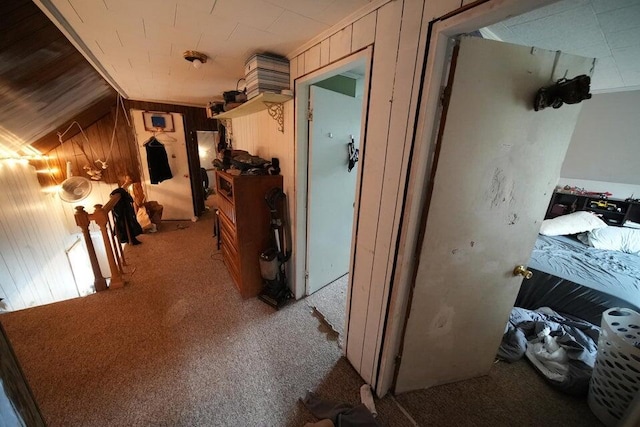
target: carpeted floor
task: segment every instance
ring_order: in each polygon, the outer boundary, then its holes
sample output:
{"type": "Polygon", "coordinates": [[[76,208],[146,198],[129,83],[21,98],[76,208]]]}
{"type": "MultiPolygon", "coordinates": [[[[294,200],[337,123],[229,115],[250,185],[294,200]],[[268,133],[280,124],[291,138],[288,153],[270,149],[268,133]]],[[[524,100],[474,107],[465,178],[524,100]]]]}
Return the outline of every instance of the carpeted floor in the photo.
{"type": "MultiPolygon", "coordinates": [[[[322,397],[350,404],[358,403],[362,380],[342,356],[337,344],[337,334],[321,323],[304,301],[294,302],[277,312],[256,299],[242,300],[231,281],[211,238],[212,218],[210,214],[197,223],[165,222],[158,233],[140,236],[143,245],[127,248],[128,261],[135,270],[124,289],[92,295],[87,297],[0,315],[44,416],[50,426],[121,426],[125,425],[196,426],[298,426],[316,419],[297,401],[310,388],[322,397]]],[[[498,364],[488,377],[401,395],[397,399],[419,425],[447,426],[452,425],[597,425],[584,400],[572,399],[552,391],[524,361],[512,365],[498,364]]],[[[391,396],[376,401],[382,426],[415,426],[391,396]]]]}
{"type": "Polygon", "coordinates": [[[341,341],[344,334],[344,325],[346,313],[346,307],[348,280],[348,275],[345,275],[340,278],[307,297],[304,300],[308,306],[318,311],[333,330],[339,334],[341,341]]]}

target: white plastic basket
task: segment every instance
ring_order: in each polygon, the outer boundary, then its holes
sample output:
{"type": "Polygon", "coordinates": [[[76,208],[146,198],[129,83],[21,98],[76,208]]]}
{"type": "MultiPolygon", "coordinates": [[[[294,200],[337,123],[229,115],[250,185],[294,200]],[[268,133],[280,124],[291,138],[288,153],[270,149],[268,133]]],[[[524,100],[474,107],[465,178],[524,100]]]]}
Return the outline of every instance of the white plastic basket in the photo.
{"type": "Polygon", "coordinates": [[[599,419],[607,426],[615,426],[624,415],[628,407],[640,390],[640,314],[630,309],[613,308],[603,312],[596,362],[591,380],[588,401],[590,408],[599,419]]]}

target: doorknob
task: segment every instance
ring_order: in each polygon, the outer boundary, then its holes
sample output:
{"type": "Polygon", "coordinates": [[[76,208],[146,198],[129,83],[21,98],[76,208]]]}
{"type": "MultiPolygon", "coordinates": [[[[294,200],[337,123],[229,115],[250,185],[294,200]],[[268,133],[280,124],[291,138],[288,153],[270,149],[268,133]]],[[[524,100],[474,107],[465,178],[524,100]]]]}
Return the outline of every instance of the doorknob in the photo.
{"type": "Polygon", "coordinates": [[[525,266],[521,265],[517,265],[513,271],[513,275],[516,276],[520,275],[526,279],[531,279],[529,278],[533,277],[533,273],[529,270],[527,270],[525,266]]]}

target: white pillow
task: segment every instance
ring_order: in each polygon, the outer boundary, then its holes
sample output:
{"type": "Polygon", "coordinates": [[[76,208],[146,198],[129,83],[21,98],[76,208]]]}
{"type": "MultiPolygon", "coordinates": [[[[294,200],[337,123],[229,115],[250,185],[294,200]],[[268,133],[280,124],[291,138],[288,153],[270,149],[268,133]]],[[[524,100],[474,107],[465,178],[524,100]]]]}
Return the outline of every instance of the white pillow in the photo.
{"type": "Polygon", "coordinates": [[[608,227],[589,231],[588,236],[589,244],[595,248],[599,249],[620,251],[637,255],[640,255],[640,230],[622,227],[608,227]]]}
{"type": "Polygon", "coordinates": [[[607,224],[595,215],[589,212],[583,211],[578,211],[573,213],[546,220],[543,221],[540,230],[540,234],[548,236],[566,235],[586,232],[602,228],[607,227],[607,224]]]}

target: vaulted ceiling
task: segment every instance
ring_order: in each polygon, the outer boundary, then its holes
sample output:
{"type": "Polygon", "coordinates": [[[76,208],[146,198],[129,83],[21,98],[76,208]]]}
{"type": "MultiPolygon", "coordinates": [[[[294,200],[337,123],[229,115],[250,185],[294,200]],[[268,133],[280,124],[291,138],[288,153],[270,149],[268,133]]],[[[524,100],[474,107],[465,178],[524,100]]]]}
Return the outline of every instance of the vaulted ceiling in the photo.
{"type": "MultiPolygon", "coordinates": [[[[34,3],[29,0],[0,1],[0,100],[0,154],[5,155],[20,151],[26,144],[30,144],[63,127],[70,118],[82,115],[81,120],[93,121],[107,112],[115,102],[116,93],[34,3]]],[[[49,147],[43,147],[46,152],[49,147]]]]}

